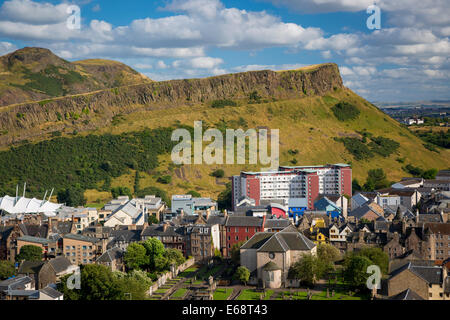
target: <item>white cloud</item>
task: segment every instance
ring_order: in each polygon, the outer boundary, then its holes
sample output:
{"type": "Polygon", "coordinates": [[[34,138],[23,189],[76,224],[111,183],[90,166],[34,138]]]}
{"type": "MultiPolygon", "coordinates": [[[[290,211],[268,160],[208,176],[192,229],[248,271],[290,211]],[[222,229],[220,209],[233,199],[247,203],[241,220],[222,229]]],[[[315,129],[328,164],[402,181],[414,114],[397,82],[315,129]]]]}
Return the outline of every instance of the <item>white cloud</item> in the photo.
{"type": "Polygon", "coordinates": [[[157,68],[160,69],[166,69],[167,67],[167,66],[164,61],[160,60],[157,62],[157,68]]]}
{"type": "Polygon", "coordinates": [[[65,21],[69,15],[66,11],[70,4],[64,3],[58,5],[54,5],[49,3],[41,3],[28,0],[11,0],[9,1],[5,1],[1,7],[0,12],[0,20],[5,19],[12,22],[18,22],[35,25],[46,24],[57,24],[65,21]]]}
{"type": "Polygon", "coordinates": [[[322,12],[328,12],[349,11],[351,12],[364,10],[370,5],[374,4],[374,0],[264,0],[267,1],[273,2],[272,3],[277,6],[285,6],[301,12],[313,13],[322,12]]]}
{"type": "Polygon", "coordinates": [[[0,55],[4,55],[11,52],[15,51],[17,48],[14,44],[7,42],[0,42],[0,55]]]}

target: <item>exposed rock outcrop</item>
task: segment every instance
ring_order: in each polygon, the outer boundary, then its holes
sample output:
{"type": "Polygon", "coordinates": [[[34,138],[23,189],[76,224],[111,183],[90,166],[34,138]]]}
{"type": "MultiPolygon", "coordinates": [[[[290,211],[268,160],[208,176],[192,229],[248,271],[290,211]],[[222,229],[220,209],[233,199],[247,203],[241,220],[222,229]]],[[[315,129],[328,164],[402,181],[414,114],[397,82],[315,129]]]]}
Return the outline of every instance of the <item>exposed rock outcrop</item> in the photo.
{"type": "MultiPolygon", "coordinates": [[[[0,131],[4,131],[0,138],[0,144],[4,145],[16,141],[27,139],[53,131],[64,126],[64,119],[71,119],[75,115],[81,114],[83,110],[91,116],[101,120],[105,123],[110,122],[114,115],[155,108],[168,108],[184,105],[206,103],[219,99],[231,99],[235,100],[248,99],[250,94],[255,91],[264,99],[285,99],[300,98],[305,96],[324,95],[343,86],[338,66],[332,63],[319,65],[304,69],[276,72],[268,70],[231,74],[201,79],[175,80],[126,86],[80,95],[58,98],[48,101],[0,107],[0,131]],[[30,129],[39,127],[39,131],[30,129]]],[[[89,125],[80,124],[80,130],[89,129],[89,125]]]]}

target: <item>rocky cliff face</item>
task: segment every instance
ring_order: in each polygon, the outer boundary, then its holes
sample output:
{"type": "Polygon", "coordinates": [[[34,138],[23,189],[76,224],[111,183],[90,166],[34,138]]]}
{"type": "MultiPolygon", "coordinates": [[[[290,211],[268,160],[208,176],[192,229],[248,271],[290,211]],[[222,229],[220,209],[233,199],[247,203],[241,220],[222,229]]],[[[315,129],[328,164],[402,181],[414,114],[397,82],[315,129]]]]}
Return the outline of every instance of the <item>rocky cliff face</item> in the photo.
{"type": "Polygon", "coordinates": [[[126,86],[75,96],[59,98],[33,103],[28,103],[4,107],[0,107],[0,145],[5,145],[22,140],[44,135],[54,131],[63,129],[68,123],[76,124],[79,131],[93,129],[94,123],[106,125],[115,115],[155,108],[169,108],[184,105],[207,103],[220,99],[247,100],[250,94],[255,91],[264,99],[290,99],[316,95],[323,95],[344,86],[336,64],[323,64],[311,68],[287,71],[276,72],[268,70],[224,75],[210,78],[155,82],[137,85],[126,86]],[[83,115],[85,120],[81,121],[78,115],[83,115]],[[86,117],[92,121],[86,121],[86,117]]]}

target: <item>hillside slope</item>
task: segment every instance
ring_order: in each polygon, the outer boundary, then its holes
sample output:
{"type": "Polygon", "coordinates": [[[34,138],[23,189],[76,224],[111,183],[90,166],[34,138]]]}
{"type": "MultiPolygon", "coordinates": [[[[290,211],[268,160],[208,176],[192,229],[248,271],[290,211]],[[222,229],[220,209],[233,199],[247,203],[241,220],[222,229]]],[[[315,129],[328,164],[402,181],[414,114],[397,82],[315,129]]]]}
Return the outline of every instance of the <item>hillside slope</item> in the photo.
{"type": "Polygon", "coordinates": [[[131,84],[146,82],[150,80],[131,68],[119,62],[106,60],[84,60],[72,63],[60,58],[47,49],[39,48],[24,48],[0,57],[0,106],[4,106],[29,101],[40,100],[55,97],[82,93],[131,84]]]}
{"type": "MultiPolygon", "coordinates": [[[[174,166],[170,158],[170,129],[181,125],[193,127],[194,121],[203,120],[204,127],[229,128],[267,128],[280,130],[280,165],[307,165],[331,163],[352,163],[353,176],[363,183],[369,169],[383,168],[391,181],[409,175],[403,168],[407,164],[421,167],[443,169],[450,167],[450,150],[440,148],[433,152],[424,147],[424,142],[414,135],[408,129],[344,86],[336,64],[323,64],[295,70],[276,72],[268,70],[225,75],[202,79],[177,80],[130,85],[72,96],[14,105],[0,108],[0,146],[6,151],[0,152],[0,166],[6,178],[0,183],[0,190],[14,190],[16,182],[28,180],[30,184],[40,184],[34,189],[38,192],[52,187],[59,188],[72,184],[84,187],[89,202],[102,202],[110,198],[109,187],[127,186],[134,191],[136,169],[140,172],[139,189],[154,186],[166,191],[169,195],[193,190],[215,199],[224,189],[229,177],[243,170],[259,170],[259,165],[194,165],[174,166]],[[339,139],[355,138],[360,149],[374,149],[379,138],[397,146],[384,155],[378,152],[366,153],[364,158],[358,157],[339,139]],[[339,119],[333,110],[341,101],[350,105],[359,112],[354,119],[339,119]],[[213,107],[213,102],[222,99],[232,100],[234,106],[213,107]],[[217,179],[209,174],[217,168],[225,169],[225,178],[217,179]],[[66,177],[52,178],[52,166],[63,172],[70,172],[66,177]],[[94,162],[91,156],[93,144],[100,146],[94,162]],[[168,175],[173,178],[165,185],[159,177],[168,175]],[[33,168],[29,168],[28,158],[33,156],[33,168]],[[32,143],[38,143],[35,147],[25,144],[27,140],[32,143]],[[11,176],[12,171],[20,172],[20,176],[11,176]],[[7,151],[12,144],[20,147],[7,151]],[[162,129],[162,131],[144,131],[150,129],[162,129]],[[63,146],[71,144],[70,151],[63,146]],[[157,153],[154,146],[160,146],[157,153]]],[[[98,71],[102,64],[97,61],[78,62],[84,68],[98,71]]]]}

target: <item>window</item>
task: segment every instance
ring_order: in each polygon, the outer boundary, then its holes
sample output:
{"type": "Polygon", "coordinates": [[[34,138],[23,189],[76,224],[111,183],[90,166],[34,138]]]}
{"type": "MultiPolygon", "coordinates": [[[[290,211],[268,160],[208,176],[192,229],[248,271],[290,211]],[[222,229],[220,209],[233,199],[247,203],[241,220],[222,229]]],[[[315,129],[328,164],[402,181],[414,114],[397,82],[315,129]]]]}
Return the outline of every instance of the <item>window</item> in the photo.
{"type": "Polygon", "coordinates": [[[269,254],[269,258],[273,260],[275,257],[275,253],[271,252],[269,254]]]}

